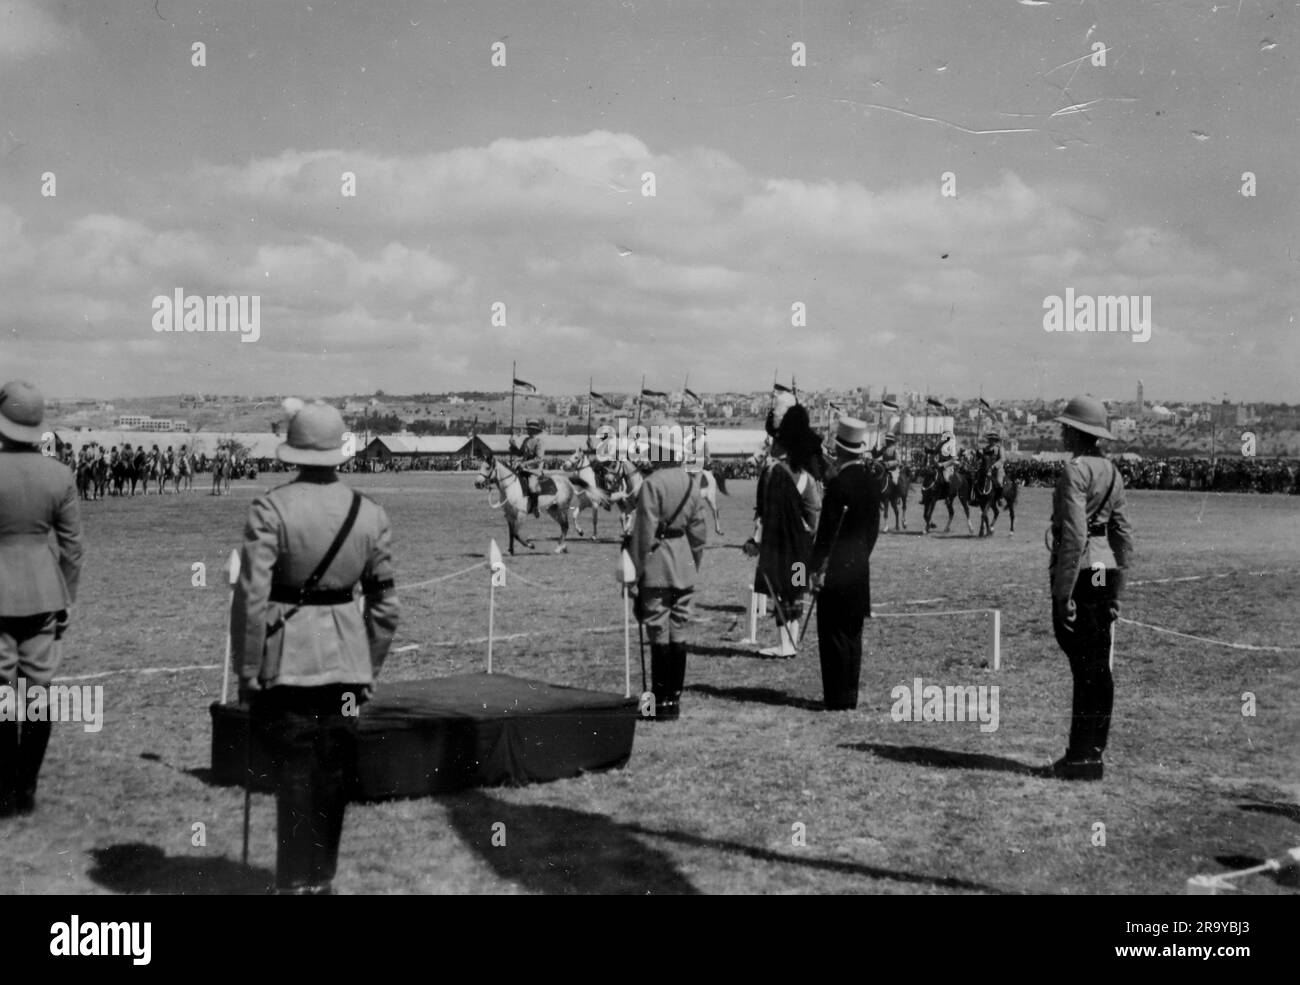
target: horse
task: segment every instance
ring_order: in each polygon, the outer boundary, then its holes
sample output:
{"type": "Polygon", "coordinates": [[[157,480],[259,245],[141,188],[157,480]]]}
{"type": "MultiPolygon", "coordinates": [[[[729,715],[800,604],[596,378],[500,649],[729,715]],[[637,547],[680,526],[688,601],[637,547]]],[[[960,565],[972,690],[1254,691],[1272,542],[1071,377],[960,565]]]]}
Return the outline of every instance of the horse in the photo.
{"type": "Polygon", "coordinates": [[[991,536],[1000,513],[998,502],[1004,502],[1010,521],[1010,534],[1014,534],[1015,518],[1015,505],[1018,495],[1019,483],[1012,478],[1004,485],[995,485],[991,472],[986,465],[981,465],[971,491],[971,503],[979,508],[981,517],[979,536],[991,536]],[[987,513],[991,507],[993,515],[991,521],[987,513]]]}
{"type": "Polygon", "coordinates": [[[80,499],[98,499],[106,497],[107,493],[109,470],[108,463],[98,455],[84,457],[76,470],[76,483],[80,499]]]}
{"type": "MultiPolygon", "coordinates": [[[[489,456],[480,472],[474,487],[488,490],[489,504],[502,507],[507,520],[509,534],[508,551],[513,555],[516,541],[531,550],[535,549],[534,543],[523,538],[519,531],[521,519],[527,512],[528,496],[518,475],[508,466],[489,456]],[[498,503],[491,503],[491,489],[494,485],[501,497],[498,503]]],[[[569,512],[576,498],[575,488],[564,475],[541,476],[542,486],[538,496],[539,510],[544,509],[560,527],[560,539],[554,553],[567,553],[566,539],[569,527],[569,512]],[[551,489],[545,488],[549,481],[551,489]]]]}
{"type": "Polygon", "coordinates": [[[725,478],[715,475],[709,468],[704,468],[700,470],[700,482],[699,489],[701,498],[704,503],[712,512],[715,532],[719,536],[723,536],[723,531],[720,525],[720,512],[717,500],[717,494],[729,495],[725,482],[725,478]]]}
{"type": "Polygon", "coordinates": [[[177,491],[179,492],[180,482],[183,481],[186,492],[192,491],[193,485],[194,466],[192,460],[192,456],[188,455],[181,456],[178,460],[179,474],[177,484],[177,491]]]}
{"type": "Polygon", "coordinates": [[[165,470],[160,453],[150,453],[146,460],[145,469],[142,475],[143,494],[148,495],[149,486],[151,482],[156,482],[159,495],[165,494],[165,470]]]}
{"type": "Polygon", "coordinates": [[[222,495],[223,491],[228,493],[230,486],[230,471],[231,465],[229,459],[223,455],[217,455],[212,461],[212,487],[210,495],[222,495]]]}
{"type": "Polygon", "coordinates": [[[611,506],[610,496],[598,479],[592,457],[584,450],[580,449],[562,465],[576,491],[575,501],[571,508],[575,530],[579,537],[586,537],[580,523],[581,512],[589,508],[592,513],[592,533],[593,539],[597,537],[598,514],[599,509],[609,510],[611,506]]]}
{"type": "Polygon", "coordinates": [[[922,497],[924,525],[924,532],[928,533],[934,526],[931,520],[935,505],[938,501],[943,500],[947,507],[949,515],[948,523],[943,532],[949,532],[954,516],[953,503],[954,498],[958,499],[965,514],[969,533],[974,533],[970,518],[970,494],[969,481],[965,474],[959,470],[953,469],[951,480],[945,480],[942,475],[942,471],[937,465],[928,465],[922,473],[922,497]]]}
{"type": "Polygon", "coordinates": [[[166,463],[167,473],[166,477],[171,479],[174,493],[179,495],[181,491],[181,483],[183,468],[183,459],[179,456],[170,460],[166,463]]]}
{"type": "Polygon", "coordinates": [[[621,458],[615,462],[608,474],[613,488],[610,497],[611,502],[618,505],[621,513],[621,524],[624,535],[630,534],[632,527],[633,515],[644,479],[640,469],[635,462],[625,458],[621,458]]]}
{"type": "Polygon", "coordinates": [[[907,501],[910,490],[911,475],[909,466],[903,463],[897,471],[897,480],[889,469],[884,469],[881,481],[881,496],[882,522],[887,530],[888,511],[892,505],[895,521],[895,531],[907,529],[906,520],[907,501]]]}

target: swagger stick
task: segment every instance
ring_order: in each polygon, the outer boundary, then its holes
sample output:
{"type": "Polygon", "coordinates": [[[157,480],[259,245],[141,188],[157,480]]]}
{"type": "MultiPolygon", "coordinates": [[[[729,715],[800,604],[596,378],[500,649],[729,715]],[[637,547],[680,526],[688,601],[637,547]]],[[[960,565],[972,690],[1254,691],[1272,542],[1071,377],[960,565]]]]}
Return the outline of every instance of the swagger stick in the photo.
{"type": "Polygon", "coordinates": [[[780,598],[774,590],[770,579],[767,574],[763,569],[760,562],[759,571],[763,578],[769,594],[773,599],[782,627],[787,626],[788,622],[784,607],[780,598]]]}
{"type": "MultiPolygon", "coordinates": [[[[842,528],[843,522],[849,507],[845,505],[837,523],[836,528],[828,546],[826,565],[828,567],[829,563],[842,528]]],[[[809,609],[799,633],[800,642],[804,639],[819,597],[820,591],[813,591],[809,609]]]]}

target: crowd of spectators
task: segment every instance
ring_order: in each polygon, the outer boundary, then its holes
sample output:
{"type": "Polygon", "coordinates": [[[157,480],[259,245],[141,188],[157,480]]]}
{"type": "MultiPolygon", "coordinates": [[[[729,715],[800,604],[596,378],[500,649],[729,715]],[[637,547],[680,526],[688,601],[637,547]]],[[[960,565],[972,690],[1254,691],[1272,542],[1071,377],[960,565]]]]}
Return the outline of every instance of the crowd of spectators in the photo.
{"type": "MultiPolygon", "coordinates": [[[[1300,460],[1249,458],[1225,458],[1214,460],[1190,457],[1157,457],[1138,460],[1114,459],[1128,489],[1145,489],[1300,494],[1300,460]]],[[[1053,486],[1063,464],[1059,461],[1042,461],[1025,459],[1007,463],[1007,475],[1025,485],[1053,486]]]]}

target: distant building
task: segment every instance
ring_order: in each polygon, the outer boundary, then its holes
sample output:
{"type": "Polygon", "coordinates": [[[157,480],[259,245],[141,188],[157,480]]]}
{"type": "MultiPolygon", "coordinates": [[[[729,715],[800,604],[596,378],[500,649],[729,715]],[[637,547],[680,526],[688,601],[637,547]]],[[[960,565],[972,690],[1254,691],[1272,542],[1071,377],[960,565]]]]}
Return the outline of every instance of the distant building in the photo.
{"type": "Polygon", "coordinates": [[[158,432],[189,431],[188,422],[169,419],[154,418],[146,415],[120,415],[117,421],[117,428],[124,430],[131,430],[145,432],[158,432]]]}
{"type": "Polygon", "coordinates": [[[1239,404],[1231,404],[1225,400],[1219,404],[1210,405],[1211,423],[1216,427],[1237,427],[1245,425],[1247,419],[1246,406],[1239,404]]]}

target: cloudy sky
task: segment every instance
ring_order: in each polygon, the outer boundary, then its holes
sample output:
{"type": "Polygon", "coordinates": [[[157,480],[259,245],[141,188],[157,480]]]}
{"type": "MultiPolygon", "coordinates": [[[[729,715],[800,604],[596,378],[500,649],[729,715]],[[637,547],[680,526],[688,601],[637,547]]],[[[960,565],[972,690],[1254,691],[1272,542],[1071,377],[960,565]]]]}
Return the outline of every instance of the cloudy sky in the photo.
{"type": "Polygon", "coordinates": [[[1300,15],[1295,1],[845,0],[331,2],[196,2],[183,0],[0,0],[0,376],[29,378],[54,395],[110,396],[196,392],[317,394],[507,388],[511,361],[545,392],[633,390],[642,378],[655,389],[761,389],[777,370],[808,388],[885,384],[958,396],[1128,396],[1140,377],[1150,397],[1298,400],[1297,275],[1300,271],[1297,49],[1300,15]],[[1151,296],[1152,338],[1045,333],[1043,298],[1075,294],[1151,296]],[[193,295],[259,295],[261,338],[153,331],[153,298],[180,290],[193,295]],[[344,171],[356,174],[356,196],[342,195],[344,171]],[[806,305],[806,326],[791,325],[793,304],[806,305]],[[1255,174],[1256,195],[1242,196],[1243,172],[1255,174]],[[952,171],[956,197],[942,195],[943,173],[952,171]],[[504,304],[506,326],[492,326],[493,304],[504,304]],[[55,196],[42,195],[44,174],[55,175],[55,196]]]}

